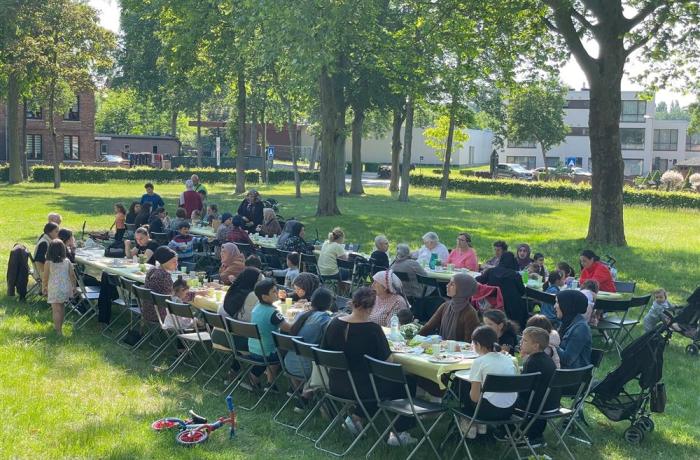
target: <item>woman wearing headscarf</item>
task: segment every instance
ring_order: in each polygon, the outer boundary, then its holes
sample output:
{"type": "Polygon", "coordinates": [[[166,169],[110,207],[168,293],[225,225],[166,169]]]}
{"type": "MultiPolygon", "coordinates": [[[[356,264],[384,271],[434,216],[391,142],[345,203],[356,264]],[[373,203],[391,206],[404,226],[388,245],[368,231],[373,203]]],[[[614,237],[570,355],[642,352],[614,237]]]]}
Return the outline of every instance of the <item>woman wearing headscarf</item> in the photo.
{"type": "Polygon", "coordinates": [[[314,274],[306,272],[302,272],[296,277],[293,283],[294,292],[292,296],[293,301],[296,302],[301,300],[310,301],[313,294],[320,286],[320,279],[314,274]]]}
{"type": "MultiPolygon", "coordinates": [[[[160,246],[155,251],[153,256],[158,265],[148,270],[145,276],[145,280],[144,287],[158,294],[169,295],[173,295],[173,282],[171,272],[177,270],[178,264],[178,259],[175,251],[166,246],[160,246]]],[[[153,322],[158,322],[158,317],[156,313],[155,307],[152,303],[142,302],[141,307],[142,316],[146,321],[153,322]]],[[[161,310],[159,311],[161,319],[165,319],[167,311],[161,310]]]]}
{"type": "Polygon", "coordinates": [[[151,202],[147,202],[142,205],[140,211],[135,218],[134,223],[136,228],[139,228],[149,223],[151,212],[151,202]]]}
{"type": "MultiPolygon", "coordinates": [[[[319,344],[322,339],[325,327],[331,319],[329,311],[334,302],[334,296],[332,292],[325,288],[318,288],[311,297],[311,309],[298,316],[292,325],[290,334],[294,336],[298,336],[303,338],[303,342],[310,344],[319,344]]],[[[299,356],[294,352],[288,352],[284,358],[285,366],[290,373],[302,379],[308,379],[311,375],[312,364],[310,360],[299,356]]]]}
{"type": "MultiPolygon", "coordinates": [[[[236,278],[231,285],[225,296],[222,308],[219,309],[219,314],[241,321],[249,322],[251,313],[258,300],[254,292],[254,288],[256,284],[262,277],[260,270],[254,267],[246,267],[236,278]]],[[[243,338],[242,343],[245,342],[247,350],[247,340],[243,338]]]]}
{"type": "Polygon", "coordinates": [[[471,306],[471,298],[477,291],[478,286],[476,280],[466,273],[456,273],[447,285],[447,295],[452,299],[442,304],[420,331],[419,335],[429,335],[437,329],[439,334],[444,340],[452,340],[470,342],[472,333],[480,324],[476,310],[471,306]]]}
{"type": "Polygon", "coordinates": [[[289,252],[295,252],[309,254],[313,253],[313,248],[308,245],[304,239],[305,234],[304,230],[304,226],[301,222],[295,221],[290,227],[288,236],[282,237],[278,240],[277,247],[278,249],[289,252]]]}
{"type": "Polygon", "coordinates": [[[236,242],[246,244],[253,246],[253,243],[244,227],[245,227],[245,223],[241,217],[237,215],[233,217],[232,221],[232,225],[230,230],[227,236],[227,241],[232,242],[236,242]]]}
{"type": "Polygon", "coordinates": [[[391,318],[395,314],[399,311],[410,307],[402,292],[402,284],[400,279],[390,270],[378,271],[373,277],[373,282],[372,287],[376,293],[375,305],[369,317],[369,320],[382,326],[389,327],[391,318]]]}
{"type": "Polygon", "coordinates": [[[279,235],[283,232],[277,218],[274,209],[270,208],[263,208],[263,220],[262,224],[256,227],[256,231],[260,233],[262,236],[271,237],[279,235]]]}
{"type": "Polygon", "coordinates": [[[186,210],[186,214],[188,217],[192,216],[193,211],[197,210],[201,212],[203,209],[203,204],[201,196],[198,192],[194,191],[194,185],[192,180],[188,179],[185,183],[186,190],[180,195],[179,205],[186,210]]]}
{"type": "Polygon", "coordinates": [[[515,257],[512,252],[506,251],[501,255],[498,266],[486,270],[483,274],[476,278],[477,282],[491,286],[496,286],[500,288],[504,302],[505,312],[509,319],[520,325],[521,331],[525,329],[528,316],[527,305],[523,297],[525,290],[521,275],[517,273],[518,268],[518,264],[515,257]]]}
{"type": "Polygon", "coordinates": [[[277,241],[277,248],[281,250],[281,247],[291,235],[292,229],[299,221],[292,219],[286,221],[285,225],[277,241]]]}
{"type": "MultiPolygon", "coordinates": [[[[427,276],[425,269],[412,257],[408,245],[402,243],[397,245],[396,250],[396,256],[391,266],[391,270],[396,273],[406,273],[409,280],[403,283],[403,292],[407,297],[412,298],[422,297],[423,287],[417,280],[416,275],[427,276]]],[[[426,294],[429,294],[435,288],[431,288],[426,294]]]]}
{"type": "Polygon", "coordinates": [[[591,361],[592,337],[590,328],[584,316],[588,306],[588,298],[578,290],[565,290],[559,292],[556,297],[555,309],[557,316],[562,321],[558,332],[561,339],[560,345],[557,349],[562,369],[570,369],[583,367],[589,365],[591,361]]]}
{"type": "Polygon", "coordinates": [[[526,269],[533,261],[531,257],[531,247],[527,244],[520,244],[517,248],[516,255],[516,259],[518,266],[518,271],[526,269]]]}
{"type": "Polygon", "coordinates": [[[243,270],[245,267],[245,259],[243,255],[235,244],[230,242],[222,245],[220,254],[221,256],[221,266],[219,270],[219,276],[220,280],[223,284],[230,285],[243,270]]]}
{"type": "Polygon", "coordinates": [[[263,213],[264,205],[257,190],[251,189],[246,195],[246,197],[239,206],[237,213],[243,219],[245,227],[246,227],[252,230],[263,223],[263,213]]]}

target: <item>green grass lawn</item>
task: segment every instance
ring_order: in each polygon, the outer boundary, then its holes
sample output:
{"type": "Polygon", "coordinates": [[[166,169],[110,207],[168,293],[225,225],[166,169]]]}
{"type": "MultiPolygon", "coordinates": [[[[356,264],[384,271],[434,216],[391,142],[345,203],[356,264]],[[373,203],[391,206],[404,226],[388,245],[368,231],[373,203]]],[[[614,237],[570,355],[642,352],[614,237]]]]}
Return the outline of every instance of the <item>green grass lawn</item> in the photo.
{"type": "MultiPolygon", "coordinates": [[[[64,340],[53,337],[49,308],[41,306],[29,307],[3,295],[0,304],[0,403],[8,420],[0,438],[0,458],[324,458],[309,443],[270,421],[280,400],[273,400],[253,413],[239,411],[240,432],[232,443],[225,432],[214,433],[209,444],[189,451],[175,446],[173,433],[155,434],[148,429],[152,420],[165,416],[182,416],[189,407],[211,417],[225,414],[223,399],[202,392],[199,384],[185,384],[181,375],[170,378],[154,372],[141,352],[133,355],[101,336],[93,324],[76,333],[68,325],[64,340]]],[[[450,193],[447,202],[437,201],[437,190],[413,189],[411,203],[398,203],[383,189],[367,188],[368,196],[339,199],[343,216],[314,218],[317,190],[311,185],[304,185],[304,199],[293,199],[293,186],[282,185],[271,188],[259,187],[262,194],[279,199],[283,216],[300,218],[306,225],[309,240],[318,232],[322,238],[333,226],[343,226],[350,242],[360,242],[368,251],[376,233],[387,234],[393,246],[402,241],[417,247],[424,232],[435,229],[450,248],[457,231],[470,231],[481,260],[491,255],[490,244],[496,239],[505,239],[511,245],[526,241],[546,256],[549,267],[561,259],[574,263],[578,252],[584,248],[589,205],[579,202],[450,193]]],[[[683,300],[700,281],[700,234],[697,230],[700,212],[629,207],[625,211],[628,248],[593,248],[601,253],[609,252],[618,259],[619,278],[637,280],[639,292],[647,292],[660,285],[668,289],[674,302],[683,300]]],[[[592,448],[577,446],[574,452],[580,458],[700,458],[700,425],[696,422],[700,406],[697,388],[699,361],[684,354],[687,341],[676,338],[667,349],[665,371],[669,402],[666,414],[654,416],[658,430],[648,436],[640,447],[631,447],[620,437],[627,424],[610,422],[591,408],[587,412],[597,444],[592,448]]],[[[48,183],[0,187],[0,264],[6,267],[8,251],[16,241],[32,245],[50,211],[61,212],[66,227],[79,230],[85,220],[88,230],[105,229],[112,223],[111,204],[120,201],[126,204],[143,193],[142,184],[120,182],[107,184],[66,184],[56,192],[48,183]]],[[[211,200],[225,210],[235,210],[241,198],[230,193],[231,186],[209,185],[211,200]]],[[[182,187],[178,185],[157,185],[157,190],[172,210],[182,187]]],[[[383,448],[376,455],[388,458],[405,458],[406,451],[383,448]]],[[[498,451],[486,444],[474,450],[480,457],[495,458],[498,451]]],[[[364,443],[351,456],[357,459],[369,446],[364,443]]],[[[609,355],[602,366],[607,370],[617,362],[609,355]]],[[[550,455],[563,459],[563,450],[554,450],[550,455]]],[[[247,402],[247,395],[234,395],[247,402]]],[[[420,457],[429,457],[426,449],[420,457]]]]}

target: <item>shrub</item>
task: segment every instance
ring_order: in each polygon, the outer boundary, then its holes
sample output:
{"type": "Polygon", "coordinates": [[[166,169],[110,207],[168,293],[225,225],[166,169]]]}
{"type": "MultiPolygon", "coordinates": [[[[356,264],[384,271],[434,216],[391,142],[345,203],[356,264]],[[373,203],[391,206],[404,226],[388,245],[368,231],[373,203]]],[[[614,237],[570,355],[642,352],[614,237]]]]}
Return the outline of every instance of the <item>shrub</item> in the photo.
{"type": "MultiPolygon", "coordinates": [[[[181,182],[189,179],[192,174],[197,174],[204,183],[235,183],[235,169],[193,168],[189,169],[181,168],[168,170],[145,167],[125,168],[92,167],[87,166],[61,166],[61,178],[63,182],[101,183],[113,180],[120,180],[140,182],[148,181],[157,183],[172,182],[181,182]]],[[[34,182],[53,182],[53,167],[41,165],[32,167],[32,174],[34,182]]],[[[253,183],[260,183],[260,173],[256,170],[248,170],[246,174],[246,182],[253,183]]]]}
{"type": "MultiPolygon", "coordinates": [[[[272,170],[268,171],[268,179],[269,183],[294,182],[294,174],[292,170],[283,169],[285,170],[272,170]]],[[[306,181],[318,183],[319,179],[319,171],[307,171],[299,170],[300,179],[302,182],[306,181]]]]}
{"type": "Polygon", "coordinates": [[[689,180],[690,184],[696,189],[700,188],[700,173],[695,173],[691,175],[690,174],[689,180]]]}
{"type": "Polygon", "coordinates": [[[0,182],[8,182],[9,180],[9,165],[0,165],[0,182]]]}
{"type": "Polygon", "coordinates": [[[667,191],[670,190],[679,188],[683,184],[684,178],[682,174],[676,171],[670,170],[663,173],[660,180],[663,185],[665,186],[667,191]]]}

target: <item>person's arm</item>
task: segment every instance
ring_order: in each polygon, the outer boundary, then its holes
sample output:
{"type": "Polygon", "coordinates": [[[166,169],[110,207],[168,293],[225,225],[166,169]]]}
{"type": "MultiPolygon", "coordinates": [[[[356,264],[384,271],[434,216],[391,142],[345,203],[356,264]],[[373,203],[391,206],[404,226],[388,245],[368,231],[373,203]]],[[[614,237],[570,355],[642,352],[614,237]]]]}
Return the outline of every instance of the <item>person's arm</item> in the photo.
{"type": "Polygon", "coordinates": [[[427,335],[439,327],[444,313],[445,307],[445,303],[443,303],[420,330],[418,335],[427,335]]]}
{"type": "Polygon", "coordinates": [[[446,263],[447,260],[449,256],[449,252],[446,247],[442,243],[438,248],[438,258],[440,259],[441,263],[446,263]]]}
{"type": "Polygon", "coordinates": [[[42,291],[43,295],[47,295],[48,293],[48,281],[50,274],[50,265],[47,261],[47,263],[43,264],[42,283],[42,291]]]}
{"type": "Polygon", "coordinates": [[[284,317],[279,311],[275,310],[272,314],[270,318],[271,324],[278,326],[280,331],[287,333],[291,332],[292,325],[286,321],[284,317]]]}
{"type": "Polygon", "coordinates": [[[570,331],[564,344],[563,342],[557,349],[562,367],[568,367],[581,353],[586,343],[586,339],[582,333],[584,331],[578,326],[573,326],[577,329],[570,331]]]}
{"type": "Polygon", "coordinates": [[[481,382],[475,381],[471,381],[470,392],[470,399],[474,402],[478,402],[480,397],[481,391],[481,382]]]}
{"type": "Polygon", "coordinates": [[[157,206],[155,207],[165,207],[165,204],[162,198],[159,194],[157,200],[157,206]]]}
{"type": "Polygon", "coordinates": [[[348,260],[348,254],[342,246],[343,245],[338,244],[336,247],[336,258],[344,260],[348,260]]]}
{"type": "Polygon", "coordinates": [[[75,290],[78,285],[78,282],[74,267],[72,265],[69,271],[69,277],[71,285],[73,290],[75,290]]]}

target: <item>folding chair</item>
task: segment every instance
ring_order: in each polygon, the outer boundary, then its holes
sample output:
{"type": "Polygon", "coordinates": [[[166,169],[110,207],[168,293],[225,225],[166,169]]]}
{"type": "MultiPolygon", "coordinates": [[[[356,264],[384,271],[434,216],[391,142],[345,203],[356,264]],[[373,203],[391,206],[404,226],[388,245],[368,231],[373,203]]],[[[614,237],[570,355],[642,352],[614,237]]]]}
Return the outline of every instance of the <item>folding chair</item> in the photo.
{"type": "Polygon", "coordinates": [[[412,397],[402,366],[397,364],[381,361],[365,355],[369,368],[371,385],[377,401],[378,412],[374,415],[375,419],[381,411],[389,420],[389,414],[394,414],[394,418],[390,420],[389,425],[366,454],[367,459],[374,450],[390,431],[398,437],[398,433],[394,425],[401,416],[414,417],[423,434],[423,436],[408,456],[407,460],[411,459],[426,440],[439,460],[440,455],[429,434],[434,430],[448,409],[441,405],[412,397]],[[388,400],[380,395],[377,386],[377,379],[402,385],[405,392],[405,397],[397,399],[388,400]],[[433,416],[438,416],[428,430],[421,419],[433,416]]]}
{"type": "Polygon", "coordinates": [[[631,300],[617,300],[597,299],[593,308],[605,315],[592,329],[597,330],[603,337],[606,343],[605,351],[615,348],[621,357],[622,346],[618,339],[624,331],[624,326],[631,304],[631,300]]]}
{"type": "MultiPolygon", "coordinates": [[[[309,344],[294,338],[292,341],[294,345],[295,351],[299,357],[306,359],[312,362],[316,365],[314,351],[313,353],[313,348],[320,346],[316,344],[309,344]]],[[[317,399],[316,403],[296,429],[295,434],[301,437],[315,442],[317,438],[305,435],[302,431],[302,429],[306,424],[321,407],[325,400],[322,397],[317,399]]]]}
{"type": "MultiPolygon", "coordinates": [[[[268,361],[268,357],[272,352],[272,350],[265,350],[264,345],[261,340],[259,330],[256,324],[234,320],[229,318],[228,321],[230,331],[233,337],[240,337],[246,339],[252,339],[260,341],[263,354],[261,360],[253,359],[250,352],[241,350],[234,346],[235,359],[246,368],[245,369],[229,393],[232,394],[251,373],[254,367],[261,366],[268,368],[272,365],[279,364],[268,361]]],[[[264,388],[263,393],[252,407],[248,407],[238,404],[242,409],[250,411],[256,409],[259,405],[276,385],[277,380],[281,377],[282,373],[277,373],[274,379],[268,386],[264,388]]]]}
{"type": "MultiPolygon", "coordinates": [[[[123,313],[124,314],[129,313],[129,322],[120,330],[114,335],[113,339],[121,346],[123,346],[120,341],[136,323],[135,317],[140,321],[142,313],[136,297],[135,290],[133,289],[136,284],[136,282],[120,276],[120,295],[125,299],[128,306],[123,313]]],[[[120,314],[110,322],[109,328],[112,324],[116,324],[117,320],[123,315],[120,314]]]]}
{"type": "Polygon", "coordinates": [[[623,329],[623,335],[620,341],[621,345],[625,343],[628,338],[631,338],[631,331],[641,322],[650,303],[652,295],[648,293],[648,295],[637,297],[632,297],[630,300],[630,309],[635,308],[641,308],[637,317],[633,319],[626,319],[620,323],[623,329]]]}
{"type": "Polygon", "coordinates": [[[221,392],[217,393],[208,389],[208,385],[223,371],[230,369],[235,359],[234,349],[232,343],[232,338],[229,332],[228,327],[223,317],[217,313],[211,312],[203,309],[201,311],[211,339],[212,355],[223,355],[224,359],[220,360],[220,365],[202,387],[202,389],[211,393],[219,395],[225,393],[229,385],[221,392]]]}
{"type": "Polygon", "coordinates": [[[395,271],[393,272],[402,283],[406,282],[410,282],[410,279],[408,273],[404,272],[397,272],[395,271]]]}
{"type": "Polygon", "coordinates": [[[34,280],[34,284],[29,288],[26,295],[26,299],[33,298],[29,303],[30,305],[34,305],[44,298],[42,294],[42,279],[43,273],[41,273],[36,264],[31,253],[32,252],[27,251],[30,270],[29,271],[30,278],[34,280]]]}
{"type": "Polygon", "coordinates": [[[200,331],[194,314],[190,305],[172,301],[168,299],[166,302],[168,306],[169,312],[172,315],[177,328],[177,332],[175,336],[185,346],[185,351],[181,353],[169,368],[168,375],[171,375],[177,367],[185,361],[188,356],[193,355],[200,363],[200,365],[186,382],[192,381],[204,367],[209,360],[211,356],[206,346],[211,340],[209,333],[204,331],[200,331]],[[188,332],[188,329],[182,326],[180,322],[180,318],[188,318],[193,320],[194,332],[188,332]],[[203,350],[206,357],[203,362],[196,353],[197,346],[203,350]]]}
{"type": "Polygon", "coordinates": [[[291,336],[272,331],[272,335],[280,362],[282,372],[286,377],[292,391],[288,391],[288,397],[284,403],[274,415],[272,420],[276,423],[291,429],[296,430],[299,425],[292,425],[279,420],[279,416],[291,402],[300,397],[304,387],[305,377],[292,374],[286,367],[284,360],[287,353],[296,351],[293,340],[303,340],[303,338],[298,336],[291,336]],[[295,381],[302,381],[299,385],[295,381]]]}
{"type": "Polygon", "coordinates": [[[355,275],[353,281],[356,287],[368,286],[372,284],[372,276],[377,272],[374,270],[374,266],[371,262],[367,262],[363,260],[356,259],[355,264],[355,275]]]}
{"type": "Polygon", "coordinates": [[[172,296],[151,292],[153,302],[160,326],[160,328],[157,333],[162,334],[165,340],[149,357],[149,358],[153,364],[167,348],[175,342],[176,338],[176,333],[175,329],[166,327],[165,320],[166,315],[162,315],[160,311],[168,311],[167,301],[171,299],[172,296]]]}
{"type": "Polygon", "coordinates": [[[98,311],[98,301],[100,292],[99,289],[95,290],[88,290],[84,283],[82,271],[78,265],[73,264],[73,268],[77,279],[79,293],[77,302],[73,303],[69,300],[70,309],[70,313],[75,313],[79,316],[73,323],[74,330],[78,330],[85,326],[91,319],[97,317],[98,311]],[[83,312],[78,308],[82,306],[84,310],[83,312]]]}
{"type": "Polygon", "coordinates": [[[314,254],[301,254],[301,267],[303,272],[308,272],[314,274],[319,275],[319,273],[317,264],[317,260],[314,254]]]}
{"type": "MultiPolygon", "coordinates": [[[[538,419],[547,422],[552,428],[558,439],[557,445],[561,443],[571,458],[575,460],[564,440],[564,436],[568,428],[564,432],[554,423],[548,423],[560,419],[565,419],[564,426],[577,416],[583,405],[583,399],[579,399],[586,393],[586,390],[591,380],[593,365],[589,365],[582,368],[574,369],[557,369],[548,383],[547,388],[539,405],[532,413],[523,413],[524,418],[528,421],[522,430],[525,434],[538,419]],[[560,391],[568,389],[574,386],[578,388],[573,398],[573,402],[571,408],[559,407],[558,409],[544,412],[544,407],[550,394],[554,391],[560,391]]],[[[531,452],[534,450],[525,436],[524,440],[531,452]]]]}
{"type": "Polygon", "coordinates": [[[235,242],[234,243],[245,257],[247,257],[254,254],[255,252],[253,247],[251,244],[235,242]]]}
{"type": "Polygon", "coordinates": [[[426,297],[428,293],[428,289],[431,287],[435,288],[436,291],[439,296],[445,298],[446,294],[444,291],[443,286],[446,286],[446,283],[440,283],[437,279],[429,277],[416,274],[416,278],[419,284],[423,286],[422,297],[426,297]]]}
{"type": "Polygon", "coordinates": [[[268,248],[263,246],[257,249],[257,253],[263,263],[263,267],[270,269],[282,269],[286,267],[286,262],[284,265],[280,265],[279,260],[277,256],[277,249],[272,248],[268,248]]]}
{"type": "Polygon", "coordinates": [[[350,276],[350,280],[343,280],[340,276],[339,285],[343,287],[343,292],[351,292],[356,285],[355,259],[349,260],[340,259],[336,259],[339,270],[339,277],[340,275],[340,271],[344,271],[349,272],[350,276]]]}
{"type": "Polygon", "coordinates": [[[134,283],[134,282],[118,275],[108,274],[109,283],[115,286],[119,297],[112,301],[112,306],[117,305],[121,310],[117,316],[112,319],[108,325],[102,330],[102,335],[110,339],[115,339],[119,337],[120,332],[113,336],[109,332],[118,322],[121,317],[129,313],[129,309],[135,307],[135,302],[132,298],[132,291],[131,287],[134,283]]]}
{"type": "Polygon", "coordinates": [[[321,372],[321,378],[325,392],[319,404],[327,402],[332,406],[335,416],[330,423],[315,442],[314,447],[319,450],[337,457],[342,457],[349,453],[371,427],[378,436],[380,434],[373,423],[373,418],[369,414],[365,406],[366,403],[374,403],[374,401],[362,400],[359,395],[357,388],[344,352],[324,350],[314,346],[313,350],[316,364],[325,371],[325,376],[321,372]],[[359,407],[367,423],[347,448],[341,452],[332,451],[321,446],[322,440],[349,416],[353,407],[359,407]],[[330,388],[329,376],[333,371],[337,374],[345,374],[353,390],[353,398],[348,398],[332,394],[330,388]]]}
{"type": "Polygon", "coordinates": [[[636,286],[636,281],[614,281],[616,292],[621,293],[634,294],[636,286]]]}
{"type": "Polygon", "coordinates": [[[158,244],[159,246],[168,245],[168,244],[170,240],[170,235],[167,233],[163,233],[151,232],[150,235],[154,241],[155,240],[158,244]]]}
{"type": "MultiPolygon", "coordinates": [[[[485,393],[525,393],[529,395],[528,402],[524,411],[528,414],[534,394],[533,390],[542,373],[538,373],[515,375],[506,375],[488,374],[481,387],[480,396],[472,415],[465,414],[461,409],[452,408],[452,414],[454,423],[460,436],[460,440],[453,453],[451,459],[455,456],[461,447],[464,447],[470,460],[473,458],[466,441],[466,435],[474,424],[481,424],[494,427],[499,426],[504,427],[509,445],[507,451],[514,449],[519,460],[522,458],[518,452],[517,443],[523,440],[524,434],[520,427],[524,421],[523,417],[514,413],[506,419],[498,420],[484,420],[480,418],[485,393]],[[468,425],[464,433],[459,422],[460,417],[468,420],[468,425]]],[[[503,458],[502,454],[497,458],[503,458]]]]}
{"type": "Polygon", "coordinates": [[[278,249],[275,249],[278,263],[281,269],[282,268],[287,267],[286,262],[287,256],[292,252],[278,249]]]}
{"type": "Polygon", "coordinates": [[[151,291],[144,287],[133,285],[132,289],[135,295],[139,309],[142,334],[141,338],[137,342],[137,343],[130,347],[131,351],[134,352],[140,348],[144,344],[149,341],[161,326],[159,321],[155,321],[146,320],[143,315],[144,310],[149,308],[157,310],[153,303],[153,299],[151,291]]]}
{"type": "Polygon", "coordinates": [[[534,309],[534,305],[539,304],[547,304],[554,305],[556,302],[556,295],[548,293],[535,289],[529,287],[525,287],[525,297],[527,301],[528,307],[528,311],[531,313],[534,309]]]}

